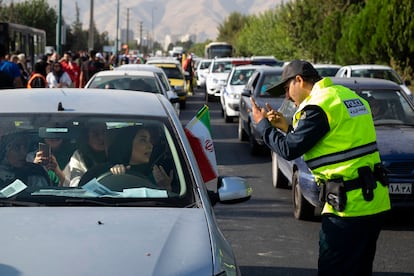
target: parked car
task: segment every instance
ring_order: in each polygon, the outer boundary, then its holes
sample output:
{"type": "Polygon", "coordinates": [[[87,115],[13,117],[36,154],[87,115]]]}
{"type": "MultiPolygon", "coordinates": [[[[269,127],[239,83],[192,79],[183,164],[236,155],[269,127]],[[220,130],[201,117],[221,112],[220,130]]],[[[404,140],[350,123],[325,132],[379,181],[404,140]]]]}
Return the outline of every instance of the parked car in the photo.
{"type": "MultiPolygon", "coordinates": [[[[393,82],[387,80],[367,78],[332,78],[334,83],[348,87],[366,99],[370,103],[377,135],[377,143],[382,162],[389,173],[389,189],[392,207],[401,207],[414,206],[413,184],[414,180],[414,146],[413,142],[414,132],[414,105],[400,86],[393,82]],[[382,106],[382,110],[378,114],[373,99],[377,105],[382,106]]],[[[319,191],[312,174],[301,156],[293,161],[287,161],[272,151],[272,183],[275,188],[281,188],[292,187],[294,217],[298,219],[311,219],[315,213],[320,211],[320,204],[318,198],[319,191]]],[[[286,99],[279,110],[286,118],[291,119],[296,109],[293,103],[286,99]]]]}
{"type": "Polygon", "coordinates": [[[282,67],[273,67],[264,65],[257,68],[244,88],[240,100],[240,104],[238,128],[238,137],[239,141],[249,141],[250,151],[251,155],[255,155],[267,150],[267,146],[264,144],[261,133],[256,130],[256,124],[251,116],[251,106],[250,97],[253,97],[260,106],[264,107],[267,101],[275,110],[279,108],[285,96],[276,97],[272,96],[266,92],[266,89],[280,82],[283,69],[282,67]]]}
{"type": "Polygon", "coordinates": [[[320,76],[325,77],[334,77],[338,71],[342,66],[341,65],[333,64],[313,64],[313,67],[316,69],[320,76]]]}
{"type": "Polygon", "coordinates": [[[85,88],[92,88],[125,90],[142,91],[154,93],[159,93],[165,96],[175,107],[177,114],[179,114],[179,97],[174,93],[169,93],[165,89],[160,78],[154,71],[150,70],[106,70],[95,73],[85,86],[85,88]]]}
{"type": "Polygon", "coordinates": [[[0,219],[2,223],[0,241],[6,250],[0,252],[2,276],[27,275],[86,275],[90,276],[123,275],[240,275],[233,251],[220,230],[212,206],[217,203],[233,203],[251,198],[251,189],[244,179],[237,177],[219,177],[215,190],[207,190],[194,155],[179,119],[166,98],[160,94],[120,90],[115,93],[101,89],[39,89],[30,91],[23,89],[3,90],[0,105],[0,153],[2,161],[10,150],[18,151],[19,169],[6,171],[12,163],[2,162],[0,178],[0,219]],[[108,148],[107,159],[129,155],[132,151],[117,151],[118,146],[127,149],[130,142],[124,134],[146,129],[146,134],[134,139],[134,143],[146,143],[145,159],[141,173],[132,173],[141,168],[127,168],[126,174],[109,174],[108,167],[100,174],[96,169],[105,167],[93,166],[84,174],[78,186],[71,187],[50,185],[48,175],[42,166],[25,160],[26,152],[37,151],[38,142],[48,139],[61,139],[67,142],[64,150],[70,150],[75,145],[87,143],[88,138],[83,133],[93,125],[100,125],[108,148]],[[154,164],[161,166],[172,176],[172,182],[162,187],[146,173],[145,166],[149,168],[154,164]]]}
{"type": "Polygon", "coordinates": [[[124,64],[120,66],[115,68],[114,70],[135,71],[147,71],[154,72],[156,76],[157,75],[161,82],[161,84],[166,92],[168,97],[172,103],[178,115],[180,114],[180,106],[179,99],[177,100],[178,96],[177,94],[171,86],[167,76],[164,71],[164,70],[156,66],[148,64],[124,64]]]}
{"type": "Polygon", "coordinates": [[[206,84],[206,76],[208,72],[209,67],[211,63],[211,59],[202,59],[197,62],[197,66],[195,72],[196,81],[197,83],[197,87],[201,88],[205,88],[206,84]]]}
{"type": "Polygon", "coordinates": [[[394,82],[401,86],[403,90],[413,101],[414,97],[411,91],[407,86],[411,85],[411,82],[407,80],[403,81],[399,74],[391,67],[383,65],[365,64],[361,64],[359,65],[348,65],[341,67],[338,71],[335,76],[338,77],[357,77],[376,78],[389,80],[394,82]]]}
{"type": "Polygon", "coordinates": [[[172,87],[179,97],[180,99],[180,107],[185,110],[186,104],[187,92],[188,92],[187,88],[186,79],[188,75],[188,72],[184,72],[179,61],[174,58],[159,58],[155,57],[152,59],[147,60],[146,64],[150,64],[162,68],[166,74],[169,80],[172,87]]]}
{"type": "Polygon", "coordinates": [[[239,114],[239,108],[241,93],[243,89],[254,72],[260,65],[241,65],[236,67],[233,67],[226,81],[226,85],[222,87],[220,94],[221,109],[226,123],[233,122],[233,118],[238,118],[239,114]]]}

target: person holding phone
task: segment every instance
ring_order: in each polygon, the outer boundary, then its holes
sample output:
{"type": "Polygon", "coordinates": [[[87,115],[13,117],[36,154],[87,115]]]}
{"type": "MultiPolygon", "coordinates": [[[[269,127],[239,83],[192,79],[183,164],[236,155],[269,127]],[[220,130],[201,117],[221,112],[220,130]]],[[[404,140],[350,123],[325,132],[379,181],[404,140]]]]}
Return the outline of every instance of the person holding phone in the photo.
{"type": "Polygon", "coordinates": [[[75,145],[71,146],[71,144],[60,138],[45,138],[43,142],[39,142],[38,152],[33,153],[29,154],[27,159],[32,161],[33,163],[42,165],[47,171],[53,185],[58,186],[63,186],[69,183],[69,179],[65,176],[68,175],[68,170],[67,165],[73,152],[75,151],[75,145]]]}

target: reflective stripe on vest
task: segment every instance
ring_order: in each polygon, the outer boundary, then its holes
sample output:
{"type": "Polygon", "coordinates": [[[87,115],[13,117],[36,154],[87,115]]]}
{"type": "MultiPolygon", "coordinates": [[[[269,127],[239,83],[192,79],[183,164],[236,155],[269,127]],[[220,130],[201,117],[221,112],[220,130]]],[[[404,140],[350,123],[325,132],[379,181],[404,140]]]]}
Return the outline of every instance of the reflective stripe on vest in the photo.
{"type": "Polygon", "coordinates": [[[362,146],[361,146],[348,150],[330,154],[316,158],[311,160],[307,160],[306,163],[311,170],[324,166],[341,162],[360,157],[374,152],[378,151],[376,142],[375,142],[362,146]]]}

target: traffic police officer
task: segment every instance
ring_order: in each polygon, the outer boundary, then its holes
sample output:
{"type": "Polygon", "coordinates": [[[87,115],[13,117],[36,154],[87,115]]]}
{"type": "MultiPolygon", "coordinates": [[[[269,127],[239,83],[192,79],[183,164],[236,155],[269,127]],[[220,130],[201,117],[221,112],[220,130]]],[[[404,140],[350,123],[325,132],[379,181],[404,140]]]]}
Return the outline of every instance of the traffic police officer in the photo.
{"type": "Polygon", "coordinates": [[[280,83],[268,89],[268,93],[275,95],[285,94],[298,108],[293,118],[293,126],[289,126],[284,116],[267,104],[265,108],[257,106],[255,100],[251,97],[253,117],[263,135],[264,140],[268,147],[287,160],[291,160],[302,156],[311,170],[320,189],[320,199],[324,204],[320,234],[318,269],[318,275],[371,275],[377,240],[381,229],[384,213],[390,209],[390,202],[385,171],[381,165],[380,157],[376,143],[376,135],[369,104],[350,89],[339,85],[334,85],[330,78],[321,78],[309,61],[295,60],[285,66],[280,83]]]}

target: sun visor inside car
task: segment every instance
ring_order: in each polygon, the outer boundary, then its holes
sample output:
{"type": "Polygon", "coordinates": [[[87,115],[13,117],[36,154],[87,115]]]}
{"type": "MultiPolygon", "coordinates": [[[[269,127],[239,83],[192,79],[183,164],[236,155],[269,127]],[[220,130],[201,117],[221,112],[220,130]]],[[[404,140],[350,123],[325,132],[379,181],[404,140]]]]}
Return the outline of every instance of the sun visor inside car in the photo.
{"type": "Polygon", "coordinates": [[[77,138],[79,133],[79,129],[78,128],[58,127],[40,127],[39,130],[39,137],[41,138],[45,138],[54,139],[52,138],[70,139],[77,138]]]}

